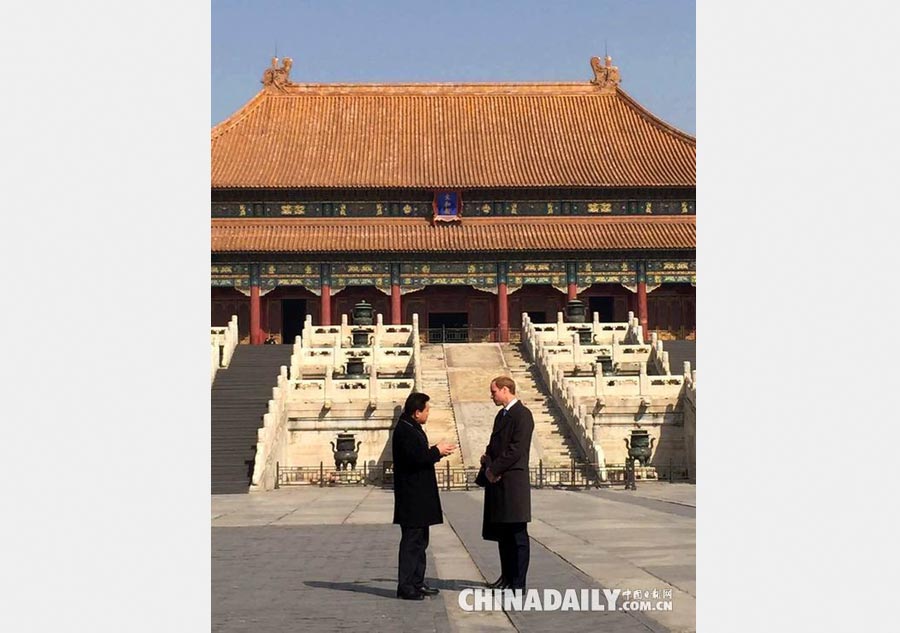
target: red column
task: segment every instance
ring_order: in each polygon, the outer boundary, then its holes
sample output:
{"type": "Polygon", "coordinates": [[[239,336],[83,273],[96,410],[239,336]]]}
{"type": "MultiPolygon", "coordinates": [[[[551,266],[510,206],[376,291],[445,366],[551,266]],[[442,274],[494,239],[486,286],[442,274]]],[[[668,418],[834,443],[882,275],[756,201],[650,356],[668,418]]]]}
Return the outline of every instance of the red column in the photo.
{"type": "Polygon", "coordinates": [[[330,285],[322,284],[321,297],[320,325],[331,325],[331,292],[330,285]]]}
{"type": "Polygon", "coordinates": [[[577,299],[577,264],[574,262],[567,262],[566,265],[567,287],[567,301],[569,301],[577,299]]]}
{"type": "Polygon", "coordinates": [[[391,325],[398,325],[402,323],[402,317],[401,294],[399,284],[391,284],[391,325]]]}
{"type": "Polygon", "coordinates": [[[647,285],[645,281],[639,281],[637,285],[638,320],[643,330],[645,341],[650,340],[650,335],[648,325],[647,285]]]}
{"type": "Polygon", "coordinates": [[[251,285],[250,290],[250,344],[257,345],[262,343],[260,328],[260,291],[258,285],[251,285]]]}
{"type": "Polygon", "coordinates": [[[322,263],[320,267],[321,302],[320,307],[320,325],[331,325],[331,265],[328,263],[322,263]]]}
{"type": "Polygon", "coordinates": [[[498,325],[500,342],[508,342],[509,338],[509,321],[508,314],[507,287],[507,283],[498,283],[498,325]]]}
{"type": "Polygon", "coordinates": [[[508,285],[508,263],[504,262],[499,262],[497,266],[498,302],[498,337],[500,342],[509,342],[509,328],[508,305],[507,295],[508,285]]]}

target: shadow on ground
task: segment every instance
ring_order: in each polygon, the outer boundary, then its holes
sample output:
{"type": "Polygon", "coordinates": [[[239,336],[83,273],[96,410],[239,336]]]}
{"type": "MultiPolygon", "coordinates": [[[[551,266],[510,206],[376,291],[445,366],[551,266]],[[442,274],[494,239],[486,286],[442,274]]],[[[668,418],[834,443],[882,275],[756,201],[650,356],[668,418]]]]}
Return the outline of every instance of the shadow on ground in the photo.
{"type": "MultiPolygon", "coordinates": [[[[387,598],[396,599],[396,588],[389,589],[373,586],[369,583],[396,583],[396,578],[374,578],[367,581],[339,582],[317,581],[313,580],[304,582],[308,587],[358,593],[364,593],[387,598]]],[[[429,587],[450,591],[459,591],[466,588],[483,587],[483,581],[426,578],[425,582],[429,587]]]]}

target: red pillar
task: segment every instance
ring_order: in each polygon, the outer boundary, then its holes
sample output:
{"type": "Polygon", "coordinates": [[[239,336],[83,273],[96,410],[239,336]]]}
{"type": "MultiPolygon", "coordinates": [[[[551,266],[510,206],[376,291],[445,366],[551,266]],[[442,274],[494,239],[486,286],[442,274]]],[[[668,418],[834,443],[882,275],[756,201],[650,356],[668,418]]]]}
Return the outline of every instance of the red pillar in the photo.
{"type": "Polygon", "coordinates": [[[500,342],[509,342],[509,321],[508,314],[507,287],[507,283],[498,283],[498,325],[500,342]]]}
{"type": "Polygon", "coordinates": [[[330,285],[322,285],[321,298],[320,325],[331,325],[331,292],[330,285]]]}
{"type": "Polygon", "coordinates": [[[250,344],[257,345],[262,343],[260,328],[260,296],[259,285],[251,285],[250,290],[250,344]]]}
{"type": "Polygon", "coordinates": [[[402,323],[402,318],[401,293],[399,284],[391,284],[391,325],[398,325],[402,323]]]}
{"type": "Polygon", "coordinates": [[[569,301],[577,299],[577,264],[574,262],[567,262],[566,265],[567,289],[567,301],[569,301]]]}
{"type": "Polygon", "coordinates": [[[320,267],[321,305],[320,303],[320,325],[331,325],[331,265],[328,263],[323,263],[320,267]]]}
{"type": "Polygon", "coordinates": [[[500,342],[509,342],[509,328],[508,305],[507,295],[508,283],[508,263],[499,261],[497,271],[498,297],[498,337],[500,342]]]}
{"type": "Polygon", "coordinates": [[[642,327],[645,341],[649,341],[650,335],[648,325],[647,285],[645,281],[639,281],[637,285],[638,320],[642,327]]]}

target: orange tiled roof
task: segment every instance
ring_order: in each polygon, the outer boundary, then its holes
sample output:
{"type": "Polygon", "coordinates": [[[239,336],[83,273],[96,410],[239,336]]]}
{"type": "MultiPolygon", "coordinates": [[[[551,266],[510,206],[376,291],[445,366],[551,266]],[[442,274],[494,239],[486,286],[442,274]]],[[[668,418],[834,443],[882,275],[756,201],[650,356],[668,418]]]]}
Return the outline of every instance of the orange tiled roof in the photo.
{"type": "Polygon", "coordinates": [[[354,252],[478,252],[571,251],[694,249],[696,245],[696,216],[583,218],[558,216],[533,218],[466,218],[460,223],[440,223],[433,225],[424,218],[393,218],[388,221],[375,218],[343,219],[323,218],[281,219],[212,219],[212,249],[213,253],[242,252],[300,252],[323,253],[354,252]]]}
{"type": "Polygon", "coordinates": [[[695,186],[696,139],[662,122],[616,86],[601,89],[587,81],[582,83],[406,84],[287,84],[277,89],[267,86],[234,115],[212,129],[212,188],[361,188],[365,187],[436,188],[660,186],[695,186]]]}

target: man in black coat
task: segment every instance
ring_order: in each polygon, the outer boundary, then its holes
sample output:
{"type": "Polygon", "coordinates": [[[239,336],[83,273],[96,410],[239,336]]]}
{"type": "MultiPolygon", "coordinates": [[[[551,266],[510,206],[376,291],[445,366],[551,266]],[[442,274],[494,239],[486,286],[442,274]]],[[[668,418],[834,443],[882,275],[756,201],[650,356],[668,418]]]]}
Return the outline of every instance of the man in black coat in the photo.
{"type": "Polygon", "coordinates": [[[394,431],[392,439],[392,449],[394,464],[394,495],[395,499],[393,523],[401,525],[401,538],[399,550],[397,598],[411,600],[422,600],[425,595],[436,595],[438,590],[425,585],[426,550],[429,539],[429,526],[443,523],[442,512],[434,466],[441,458],[455,452],[455,445],[442,441],[431,447],[422,426],[427,422],[430,409],[429,396],[423,393],[412,393],[407,399],[394,431]]]}
{"type": "Polygon", "coordinates": [[[516,383],[508,376],[499,376],[490,383],[491,400],[502,408],[495,418],[489,443],[481,460],[488,482],[486,486],[483,521],[483,539],[498,541],[502,576],[488,586],[494,588],[525,589],[527,572],[530,559],[530,544],[526,524],[531,521],[531,506],[529,468],[529,454],[534,425],[532,413],[515,397],[516,383]]]}

